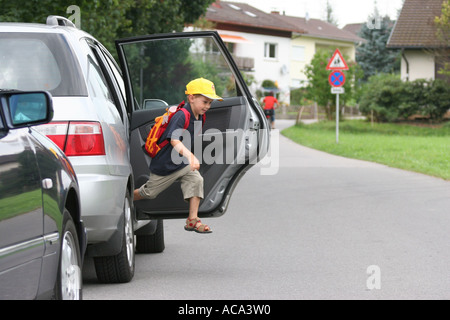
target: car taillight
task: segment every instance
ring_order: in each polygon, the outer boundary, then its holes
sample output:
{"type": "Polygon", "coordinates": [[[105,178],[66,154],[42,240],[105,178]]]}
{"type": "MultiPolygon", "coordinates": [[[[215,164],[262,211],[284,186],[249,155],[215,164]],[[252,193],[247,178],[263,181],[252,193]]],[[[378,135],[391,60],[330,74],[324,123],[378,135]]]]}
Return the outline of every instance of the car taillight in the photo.
{"type": "Polygon", "coordinates": [[[105,151],[104,144],[103,135],[100,123],[92,122],[93,123],[79,122],[70,122],[67,137],[65,148],[65,152],[67,156],[76,156],[99,155],[105,155],[105,151]]]}
{"type": "Polygon", "coordinates": [[[82,156],[105,155],[104,139],[100,123],[96,122],[55,122],[43,126],[39,126],[38,130],[52,140],[68,156],[82,156]]]}
{"type": "Polygon", "coordinates": [[[34,128],[42,134],[46,136],[51,140],[64,152],[64,148],[66,139],[68,124],[70,123],[66,122],[52,122],[52,123],[41,125],[34,128]]]}

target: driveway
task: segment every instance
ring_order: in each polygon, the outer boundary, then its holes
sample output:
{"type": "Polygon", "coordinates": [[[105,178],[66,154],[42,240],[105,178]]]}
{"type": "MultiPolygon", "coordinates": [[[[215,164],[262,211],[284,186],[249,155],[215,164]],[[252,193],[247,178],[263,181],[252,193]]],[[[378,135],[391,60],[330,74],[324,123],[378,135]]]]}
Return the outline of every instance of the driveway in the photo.
{"type": "MultiPolygon", "coordinates": [[[[165,220],[166,250],[160,255],[137,255],[137,268],[134,280],[130,284],[102,286],[96,283],[88,265],[85,269],[85,299],[333,299],[450,299],[450,182],[424,175],[391,168],[382,165],[335,156],[298,145],[280,135],[279,142],[279,167],[274,175],[262,175],[262,166],[258,165],[251,169],[236,188],[226,214],[218,219],[203,219],[215,230],[210,236],[184,232],[182,220],[165,220]]],[[[276,120],[277,129],[294,124],[288,120],[276,120]]]]}

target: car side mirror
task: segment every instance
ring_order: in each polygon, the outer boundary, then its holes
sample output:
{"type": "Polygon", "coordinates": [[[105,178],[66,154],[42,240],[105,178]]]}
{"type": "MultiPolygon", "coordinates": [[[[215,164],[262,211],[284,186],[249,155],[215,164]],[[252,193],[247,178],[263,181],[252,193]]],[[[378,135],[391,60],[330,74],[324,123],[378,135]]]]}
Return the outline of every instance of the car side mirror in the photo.
{"type": "Polygon", "coordinates": [[[158,99],[145,99],[143,105],[143,109],[147,110],[161,108],[165,108],[169,106],[165,101],[158,99]]]}
{"type": "Polygon", "coordinates": [[[49,92],[42,91],[38,91],[36,92],[18,92],[0,93],[1,106],[6,119],[6,124],[9,129],[14,129],[47,123],[51,121],[53,117],[53,113],[52,98],[49,92]]]}

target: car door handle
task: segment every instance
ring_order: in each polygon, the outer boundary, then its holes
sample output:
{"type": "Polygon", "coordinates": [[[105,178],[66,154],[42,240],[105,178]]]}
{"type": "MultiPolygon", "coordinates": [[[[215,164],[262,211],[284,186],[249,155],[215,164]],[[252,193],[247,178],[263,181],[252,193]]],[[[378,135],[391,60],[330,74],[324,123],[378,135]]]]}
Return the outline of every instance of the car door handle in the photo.
{"type": "Polygon", "coordinates": [[[252,116],[249,120],[249,129],[253,131],[258,131],[260,127],[260,125],[259,121],[256,121],[252,116]]]}
{"type": "Polygon", "coordinates": [[[52,188],[53,186],[53,184],[52,179],[48,178],[42,180],[42,188],[48,190],[52,188]]]}

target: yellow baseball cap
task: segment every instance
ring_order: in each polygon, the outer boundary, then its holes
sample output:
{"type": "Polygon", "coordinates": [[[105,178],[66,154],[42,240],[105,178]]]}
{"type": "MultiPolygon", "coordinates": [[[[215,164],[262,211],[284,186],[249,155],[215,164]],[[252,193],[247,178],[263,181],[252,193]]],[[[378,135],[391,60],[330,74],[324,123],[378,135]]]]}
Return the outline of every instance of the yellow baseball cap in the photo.
{"type": "Polygon", "coordinates": [[[223,100],[220,96],[216,95],[216,93],[214,83],[206,79],[202,78],[198,78],[198,79],[193,80],[187,84],[185,94],[189,95],[190,94],[199,94],[213,100],[223,100]]]}

